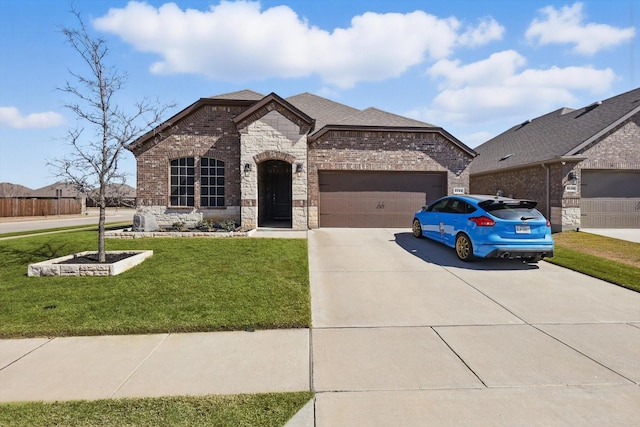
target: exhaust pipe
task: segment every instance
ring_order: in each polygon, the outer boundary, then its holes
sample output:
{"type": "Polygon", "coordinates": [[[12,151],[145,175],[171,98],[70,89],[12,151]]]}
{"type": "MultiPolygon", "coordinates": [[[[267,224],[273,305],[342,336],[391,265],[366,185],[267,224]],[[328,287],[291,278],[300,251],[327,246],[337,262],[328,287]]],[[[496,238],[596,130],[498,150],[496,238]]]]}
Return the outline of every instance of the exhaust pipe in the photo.
{"type": "Polygon", "coordinates": [[[505,259],[510,257],[510,253],[508,252],[504,252],[506,253],[501,254],[501,258],[505,259]]]}

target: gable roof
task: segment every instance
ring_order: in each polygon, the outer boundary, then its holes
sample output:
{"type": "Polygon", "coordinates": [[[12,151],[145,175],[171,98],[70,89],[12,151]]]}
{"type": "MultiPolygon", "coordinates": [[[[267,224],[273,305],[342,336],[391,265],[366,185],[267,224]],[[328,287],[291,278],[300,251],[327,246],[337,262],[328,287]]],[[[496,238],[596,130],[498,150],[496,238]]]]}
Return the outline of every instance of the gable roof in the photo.
{"type": "Polygon", "coordinates": [[[0,185],[0,197],[25,197],[30,195],[33,190],[25,186],[19,184],[15,184],[6,182],[2,182],[0,185]]]}
{"type": "Polygon", "coordinates": [[[202,98],[167,120],[161,125],[151,130],[126,147],[137,156],[151,146],[147,143],[162,132],[167,127],[192,113],[204,105],[213,104],[220,104],[247,105],[247,110],[234,118],[236,124],[242,126],[245,122],[255,119],[256,115],[261,114],[260,110],[271,104],[310,130],[309,139],[314,140],[330,130],[356,130],[414,132],[434,132],[442,134],[455,145],[473,158],[477,153],[443,129],[434,125],[387,112],[372,107],[361,110],[306,92],[286,98],[282,98],[273,93],[266,96],[250,90],[242,90],[234,92],[202,98]]]}
{"type": "Polygon", "coordinates": [[[79,190],[77,185],[69,182],[58,182],[51,184],[31,191],[30,197],[57,197],[56,190],[61,190],[61,197],[65,198],[74,197],[78,197],[81,195],[81,191],[79,190]]]}
{"type": "Polygon", "coordinates": [[[156,127],[150,130],[125,147],[136,156],[142,153],[152,146],[149,142],[176,123],[205,105],[242,105],[251,106],[264,97],[264,96],[256,92],[248,90],[244,90],[205,98],[201,98],[162,123],[156,127]]]}
{"type": "Polygon", "coordinates": [[[313,128],[315,122],[313,118],[309,116],[286,100],[285,100],[273,92],[257,102],[244,112],[233,118],[236,126],[243,127],[243,123],[247,123],[253,121],[262,116],[272,109],[275,109],[287,117],[293,122],[305,129],[304,132],[308,131],[313,128]]]}
{"type": "Polygon", "coordinates": [[[433,132],[442,134],[455,145],[473,158],[477,153],[440,127],[427,123],[391,113],[372,107],[362,110],[347,106],[316,95],[305,92],[285,99],[317,121],[316,125],[309,137],[313,140],[332,130],[355,130],[421,132],[433,132]]]}
{"type": "Polygon", "coordinates": [[[603,101],[594,103],[579,109],[562,108],[529,121],[517,125],[479,146],[475,148],[478,155],[471,164],[470,174],[475,174],[498,170],[509,169],[540,163],[564,160],[583,160],[579,156],[585,149],[634,115],[640,112],[640,87],[630,91],[603,101]]]}

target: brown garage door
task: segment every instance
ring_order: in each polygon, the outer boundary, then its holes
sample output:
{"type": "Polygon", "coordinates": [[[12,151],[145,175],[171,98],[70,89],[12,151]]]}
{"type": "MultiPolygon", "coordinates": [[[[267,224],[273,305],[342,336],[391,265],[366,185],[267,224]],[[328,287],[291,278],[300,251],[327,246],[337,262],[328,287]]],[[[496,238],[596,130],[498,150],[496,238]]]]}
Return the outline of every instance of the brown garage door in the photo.
{"type": "Polygon", "coordinates": [[[320,197],[319,201],[320,227],[410,227],[413,214],[424,205],[431,202],[444,195],[446,191],[446,175],[438,173],[372,172],[344,172],[320,171],[319,176],[320,197]]]}
{"type": "Polygon", "coordinates": [[[640,228],[640,171],[583,170],[581,188],[581,227],[586,228],[640,228]]]}

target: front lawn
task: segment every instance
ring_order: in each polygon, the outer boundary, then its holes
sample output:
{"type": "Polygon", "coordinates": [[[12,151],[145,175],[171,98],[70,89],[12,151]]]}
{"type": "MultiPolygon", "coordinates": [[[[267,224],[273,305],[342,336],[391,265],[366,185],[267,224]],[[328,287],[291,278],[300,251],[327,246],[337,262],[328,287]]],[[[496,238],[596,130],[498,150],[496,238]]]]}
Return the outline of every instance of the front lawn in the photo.
{"type": "Polygon", "coordinates": [[[314,396],[310,391],[297,393],[279,393],[247,395],[189,397],[178,397],[59,402],[47,403],[38,402],[9,404],[0,404],[0,425],[8,427],[46,426],[72,426],[77,427],[88,426],[196,426],[271,427],[282,426],[306,404],[314,396]]]}
{"type": "Polygon", "coordinates": [[[150,249],[155,254],[139,266],[114,277],[26,277],[27,264],[86,250],[96,250],[96,231],[72,231],[64,233],[29,237],[0,241],[0,337],[7,338],[19,337],[130,334],[309,327],[311,322],[307,249],[307,241],[302,239],[201,238],[165,238],[125,240],[107,239],[107,250],[150,249]]]}
{"type": "Polygon", "coordinates": [[[555,244],[554,257],[545,259],[546,261],[622,286],[640,292],[640,244],[583,232],[567,231],[553,235],[555,244]]]}

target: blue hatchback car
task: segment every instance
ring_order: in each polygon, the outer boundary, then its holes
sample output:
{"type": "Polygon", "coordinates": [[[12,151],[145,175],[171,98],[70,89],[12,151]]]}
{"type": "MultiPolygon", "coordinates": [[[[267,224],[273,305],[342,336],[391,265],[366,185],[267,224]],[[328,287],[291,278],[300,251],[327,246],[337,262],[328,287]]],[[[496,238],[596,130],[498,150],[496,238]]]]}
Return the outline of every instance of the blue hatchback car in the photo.
{"type": "Polygon", "coordinates": [[[465,195],[463,196],[446,196],[423,208],[415,214],[412,225],[413,235],[418,238],[426,237],[442,243],[455,249],[458,258],[464,261],[469,261],[474,257],[520,259],[534,261],[553,256],[554,246],[549,222],[536,208],[537,202],[529,200],[518,200],[504,197],[485,195],[465,195]]]}

